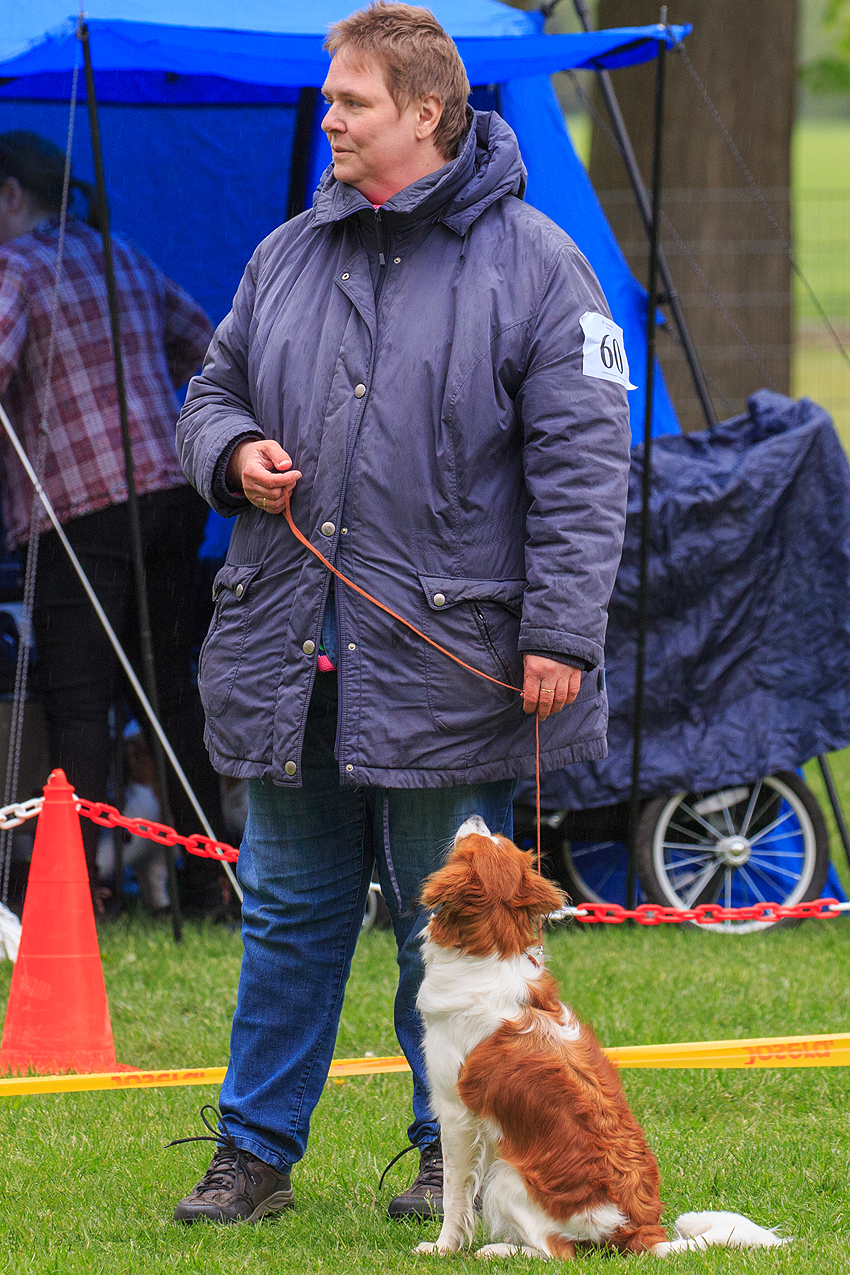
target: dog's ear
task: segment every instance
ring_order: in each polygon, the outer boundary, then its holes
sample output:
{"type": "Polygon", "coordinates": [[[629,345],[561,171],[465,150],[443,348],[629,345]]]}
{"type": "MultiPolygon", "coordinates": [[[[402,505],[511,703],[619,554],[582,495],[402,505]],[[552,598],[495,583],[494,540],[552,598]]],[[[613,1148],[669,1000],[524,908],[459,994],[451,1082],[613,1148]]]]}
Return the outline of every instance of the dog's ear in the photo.
{"type": "Polygon", "coordinates": [[[524,891],[517,905],[524,908],[534,917],[545,916],[560,909],[566,903],[566,896],[562,890],[533,870],[524,884],[524,891]]]}
{"type": "Polygon", "coordinates": [[[452,909],[463,903],[469,895],[471,883],[475,880],[473,870],[468,859],[459,856],[456,852],[451,854],[448,861],[424,881],[419,897],[423,906],[430,909],[437,907],[452,909]]]}
{"type": "Polygon", "coordinates": [[[511,898],[512,905],[534,917],[548,914],[557,910],[564,905],[565,895],[559,888],[540,874],[533,865],[531,852],[517,852],[517,848],[505,838],[497,836],[498,850],[503,852],[503,858],[509,858],[503,851],[508,848],[515,852],[510,858],[510,862],[517,867],[521,874],[511,898]]]}

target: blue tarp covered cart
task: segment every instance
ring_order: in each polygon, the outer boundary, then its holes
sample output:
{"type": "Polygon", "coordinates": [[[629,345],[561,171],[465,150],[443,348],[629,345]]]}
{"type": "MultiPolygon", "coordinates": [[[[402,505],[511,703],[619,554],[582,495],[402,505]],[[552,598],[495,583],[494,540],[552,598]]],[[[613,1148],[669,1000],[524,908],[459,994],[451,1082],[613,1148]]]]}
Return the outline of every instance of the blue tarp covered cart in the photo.
{"type": "MultiPolygon", "coordinates": [[[[735,906],[769,899],[795,901],[820,895],[828,869],[828,844],[818,811],[793,772],[813,758],[850,744],[850,468],[827,412],[811,402],[762,391],[752,396],[748,412],[707,432],[658,438],[653,446],[649,594],[641,795],[647,801],[638,835],[638,869],[649,897],[675,905],[719,900],[735,906]],[[763,778],[780,775],[781,790],[763,778]]],[[[626,846],[633,738],[642,447],[633,448],[626,544],[611,604],[606,649],[606,671],[610,705],[609,756],[600,762],[582,763],[543,777],[542,802],[548,811],[581,812],[563,817],[551,849],[567,856],[565,871],[576,896],[625,901],[626,846]]],[[[519,801],[533,802],[530,784],[522,785],[519,801]]],[[[834,876],[827,891],[841,892],[834,876]]]]}

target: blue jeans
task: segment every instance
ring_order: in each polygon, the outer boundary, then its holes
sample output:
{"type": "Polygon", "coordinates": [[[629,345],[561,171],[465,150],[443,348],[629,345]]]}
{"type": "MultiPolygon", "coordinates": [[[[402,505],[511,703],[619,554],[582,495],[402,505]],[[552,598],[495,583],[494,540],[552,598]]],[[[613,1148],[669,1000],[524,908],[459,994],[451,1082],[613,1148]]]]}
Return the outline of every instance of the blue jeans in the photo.
{"type": "Polygon", "coordinates": [[[421,1045],[422,1029],[415,1002],[421,979],[419,936],[426,917],[416,900],[422,881],[444,861],[460,823],[479,813],[493,830],[511,836],[513,782],[410,790],[341,786],[334,752],[337,718],[337,676],[318,673],[309,710],[303,752],[301,789],[285,789],[263,781],[250,782],[248,820],[238,862],[238,877],[244,891],[242,935],[244,952],[231,1039],[231,1058],[219,1100],[224,1123],[238,1145],[284,1173],[304,1155],[311,1117],[328,1075],[352,956],[358,939],[374,862],[392,921],[398,949],[399,978],[394,1017],[396,1035],[413,1072],[413,1122],[408,1131],[410,1140],[421,1147],[436,1139],[439,1129],[430,1107],[421,1045]]]}

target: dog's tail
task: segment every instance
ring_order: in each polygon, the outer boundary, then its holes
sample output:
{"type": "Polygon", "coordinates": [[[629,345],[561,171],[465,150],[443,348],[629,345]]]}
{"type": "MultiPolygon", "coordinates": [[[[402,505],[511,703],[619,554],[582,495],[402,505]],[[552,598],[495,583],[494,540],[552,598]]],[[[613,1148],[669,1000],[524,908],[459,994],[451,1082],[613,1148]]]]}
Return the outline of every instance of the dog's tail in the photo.
{"type": "Polygon", "coordinates": [[[730,1212],[692,1212],[680,1216],[675,1223],[676,1239],[655,1245],[652,1251],[659,1256],[665,1256],[670,1253],[688,1251],[700,1251],[712,1246],[745,1248],[778,1246],[790,1243],[791,1239],[778,1236],[775,1231],[763,1228],[742,1215],[730,1212]]]}

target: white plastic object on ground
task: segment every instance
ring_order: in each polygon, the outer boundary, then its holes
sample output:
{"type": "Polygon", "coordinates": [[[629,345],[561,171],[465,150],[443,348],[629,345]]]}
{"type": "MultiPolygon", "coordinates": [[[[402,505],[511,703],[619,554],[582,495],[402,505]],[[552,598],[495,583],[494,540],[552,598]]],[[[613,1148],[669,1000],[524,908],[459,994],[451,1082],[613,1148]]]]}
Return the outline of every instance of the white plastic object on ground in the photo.
{"type": "Polygon", "coordinates": [[[7,907],[0,902],[0,951],[3,957],[8,958],[14,963],[17,958],[21,932],[21,923],[18,917],[7,907]]]}

